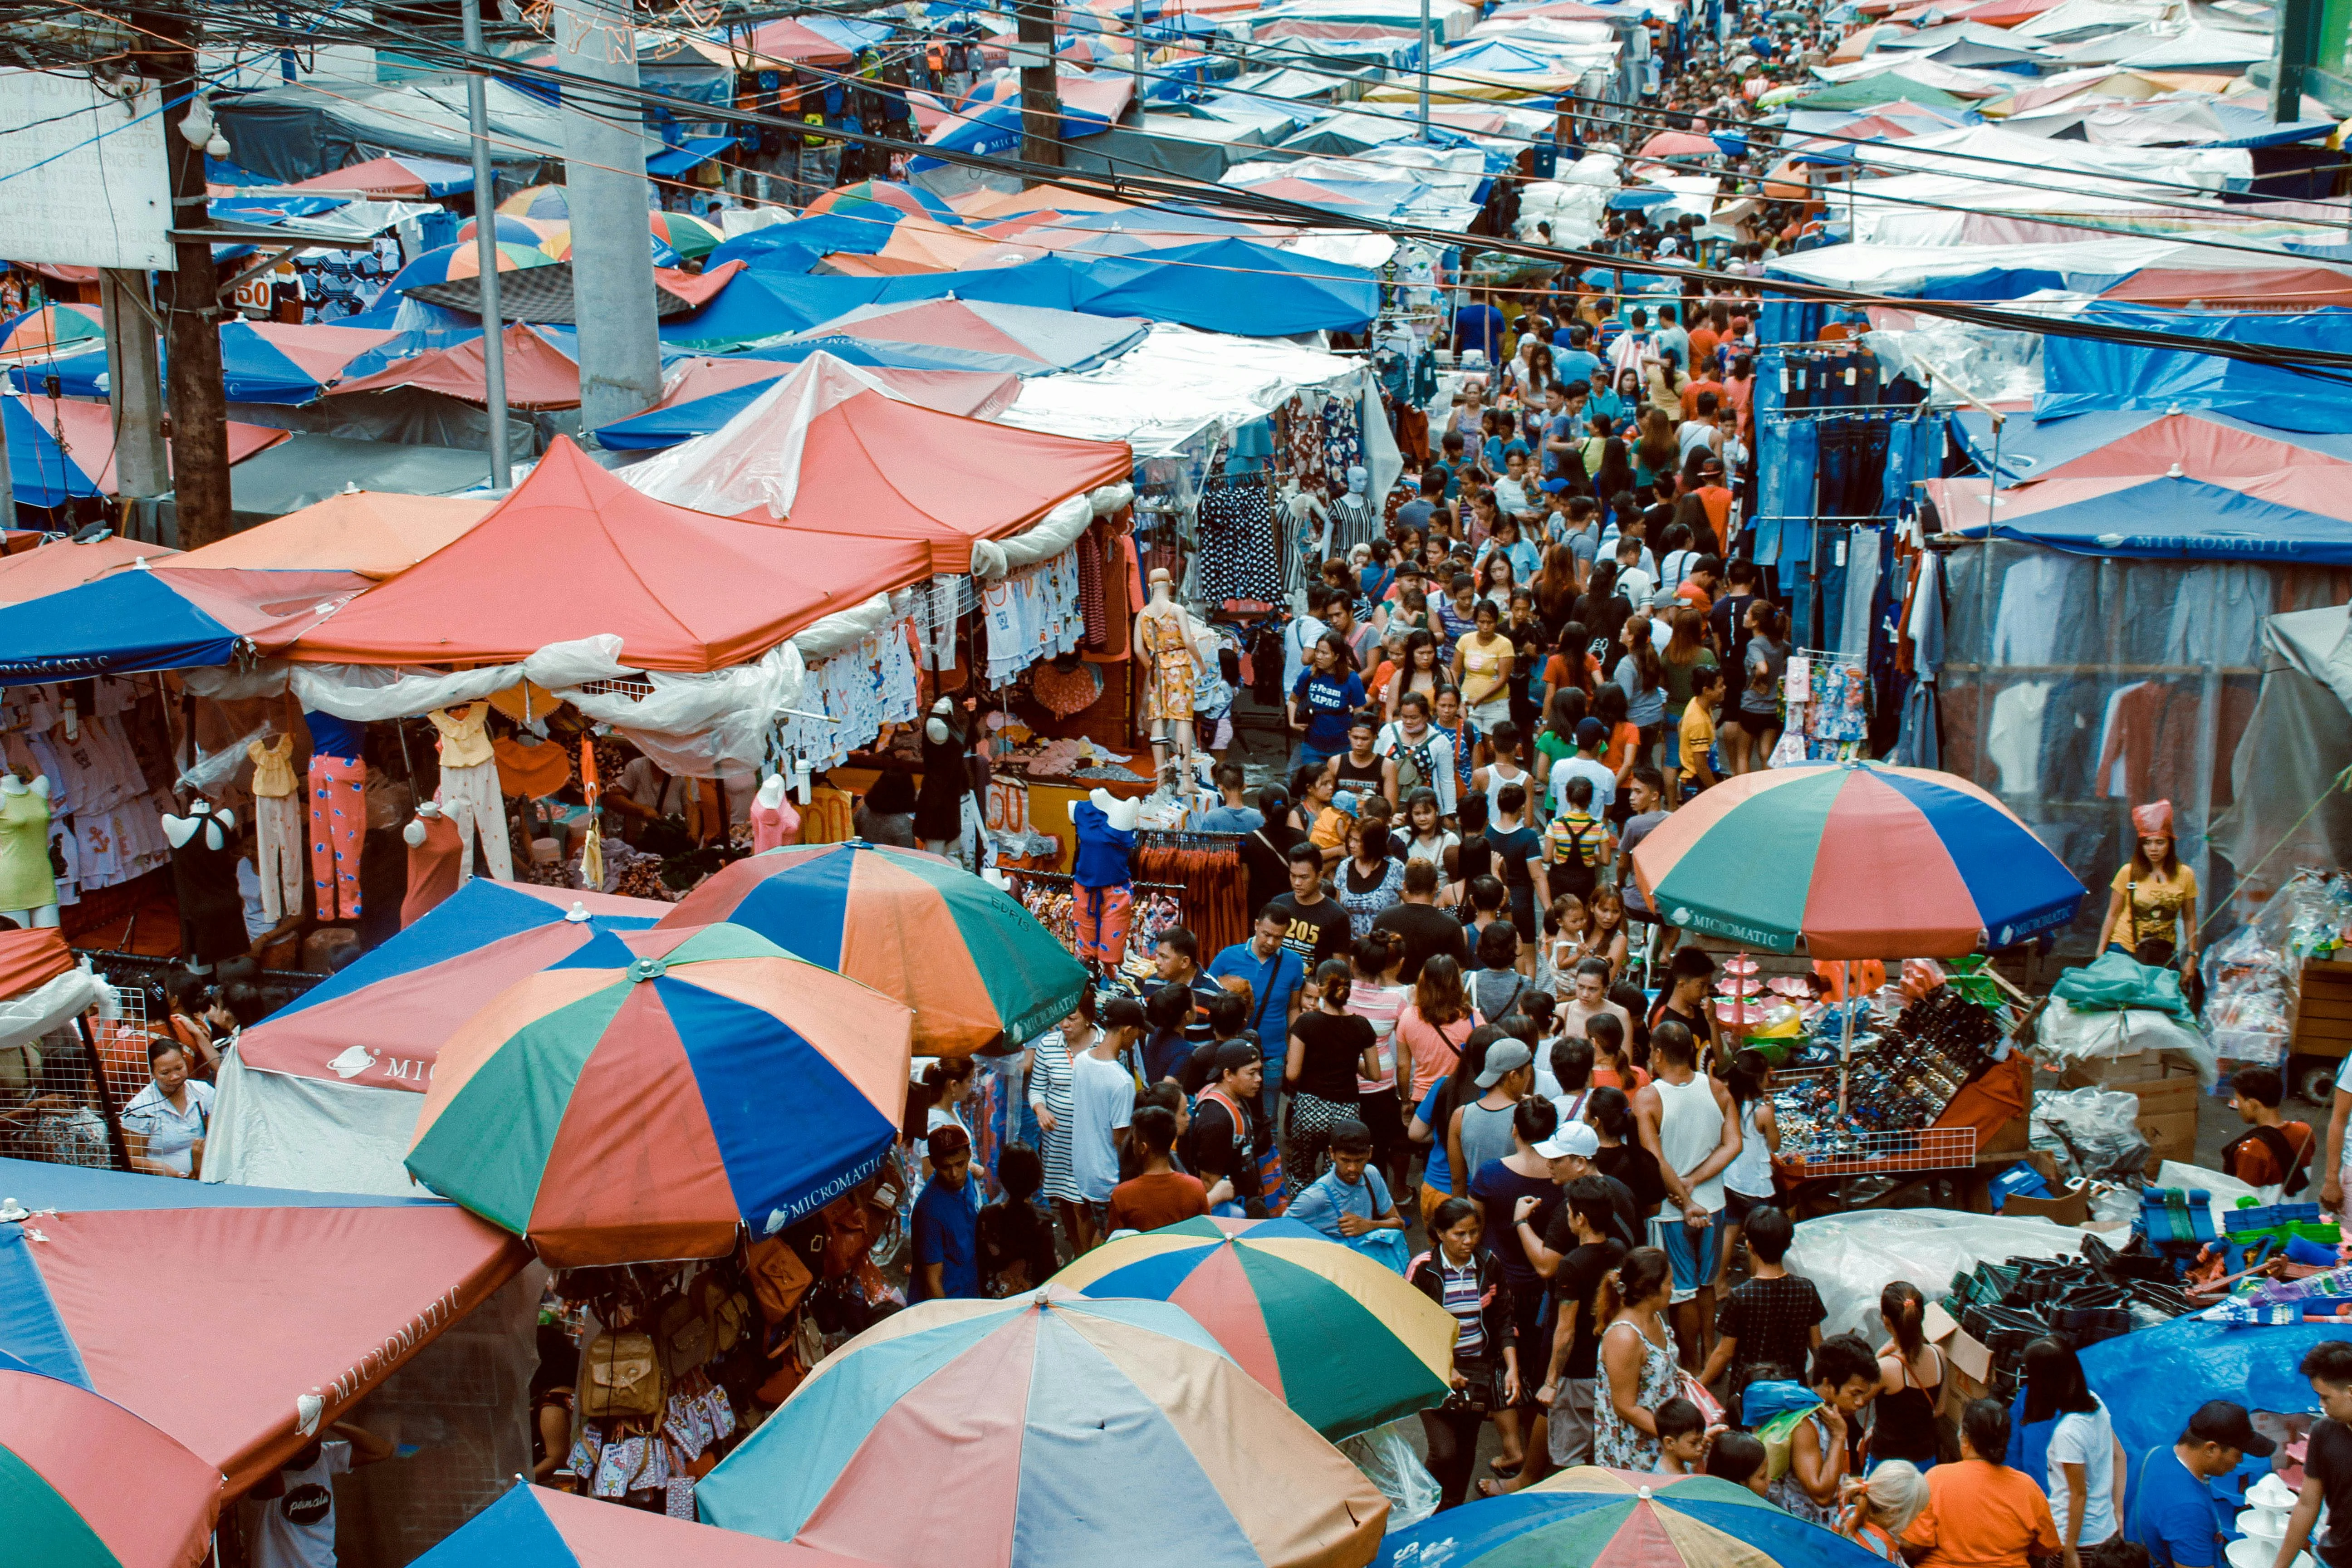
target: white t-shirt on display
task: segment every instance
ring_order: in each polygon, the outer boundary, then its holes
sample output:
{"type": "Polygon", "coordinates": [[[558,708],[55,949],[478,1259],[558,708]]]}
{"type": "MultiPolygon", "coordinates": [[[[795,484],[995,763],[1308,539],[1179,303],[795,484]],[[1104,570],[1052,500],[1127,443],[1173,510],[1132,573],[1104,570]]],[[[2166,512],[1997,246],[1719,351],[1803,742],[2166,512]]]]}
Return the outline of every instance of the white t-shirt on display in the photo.
{"type": "Polygon", "coordinates": [[[1091,1202],[1107,1202],[1119,1177],[1115,1132],[1130,1124],[1135,1093],[1134,1077],[1121,1061],[1100,1059],[1088,1050],[1072,1061],[1072,1111],[1071,1156],[1073,1175],[1079,1191],[1091,1202]]]}
{"type": "Polygon", "coordinates": [[[2057,1420],[2048,1445],[2047,1490],[2053,1514],[2063,1538],[2072,1498],[2062,1465],[2071,1462],[2084,1467],[2085,1488],[2083,1521],[2077,1544],[2086,1547],[2114,1538],[2118,1530],[2114,1487],[2116,1437],[2106,1407],[2102,1401],[2093,1412],[2065,1414],[2057,1420]]]}
{"type": "Polygon", "coordinates": [[[345,1439],[322,1441],[318,1457],[310,1466],[299,1471],[289,1468],[281,1472],[285,1489],[280,1497],[246,1502],[253,1568],[336,1568],[333,1477],[351,1470],[352,1445],[345,1439]]]}

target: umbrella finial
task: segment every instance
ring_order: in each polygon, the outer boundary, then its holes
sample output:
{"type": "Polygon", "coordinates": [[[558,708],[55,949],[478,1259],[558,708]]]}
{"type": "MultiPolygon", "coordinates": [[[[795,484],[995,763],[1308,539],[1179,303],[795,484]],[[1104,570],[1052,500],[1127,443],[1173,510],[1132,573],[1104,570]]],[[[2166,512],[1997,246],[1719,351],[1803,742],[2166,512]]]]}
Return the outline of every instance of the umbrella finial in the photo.
{"type": "Polygon", "coordinates": [[[1644,1485],[1637,1489],[1637,1500],[1649,1501],[1654,1495],[1651,1487],[1644,1485]]]}
{"type": "Polygon", "coordinates": [[[563,918],[565,921],[572,923],[586,923],[592,917],[583,903],[575,900],[571,909],[563,918]]]}
{"type": "Polygon", "coordinates": [[[628,978],[635,984],[659,978],[666,973],[667,963],[663,958],[642,957],[634,961],[627,969],[628,978]]]}

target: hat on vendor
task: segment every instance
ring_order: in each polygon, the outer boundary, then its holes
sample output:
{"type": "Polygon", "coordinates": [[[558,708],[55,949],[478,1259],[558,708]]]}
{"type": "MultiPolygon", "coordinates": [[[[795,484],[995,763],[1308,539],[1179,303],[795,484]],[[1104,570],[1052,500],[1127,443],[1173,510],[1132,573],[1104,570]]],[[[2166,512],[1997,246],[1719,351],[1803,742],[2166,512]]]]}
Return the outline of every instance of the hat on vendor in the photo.
{"type": "Polygon", "coordinates": [[[2147,803],[2132,809],[2131,817],[2136,836],[2140,838],[2173,836],[2173,814],[2171,803],[2167,799],[2147,803]]]}

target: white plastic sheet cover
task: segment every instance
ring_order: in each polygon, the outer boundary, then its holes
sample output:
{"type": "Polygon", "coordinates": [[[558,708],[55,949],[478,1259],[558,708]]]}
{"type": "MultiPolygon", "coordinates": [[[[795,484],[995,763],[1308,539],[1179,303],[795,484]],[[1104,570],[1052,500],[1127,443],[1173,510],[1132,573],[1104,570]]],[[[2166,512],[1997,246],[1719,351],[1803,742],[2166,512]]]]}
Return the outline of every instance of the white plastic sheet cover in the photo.
{"type": "Polygon", "coordinates": [[[0,1000],[0,1050],[26,1044],[66,1025],[94,1005],[101,1007],[104,1016],[113,1016],[116,1005],[112,986],[92,971],[86,958],[80,965],[20,995],[0,1000]]]}
{"type": "Polygon", "coordinates": [[[2072,1064],[2103,1061],[2143,1052],[2158,1052],[2167,1064],[2191,1068],[2198,1075],[2201,1088],[2211,1089],[2218,1079],[2217,1053],[2202,1034],[2167,1013],[2149,1009],[2077,1011],[2063,998],[2053,996],[2036,1021],[2036,1058],[2046,1062],[2072,1064]]]}
{"type": "Polygon", "coordinates": [[[1360,361],[1275,340],[1246,339],[1156,323],[1143,342],[1119,359],[1092,370],[1024,380],[1019,399],[998,417],[1006,425],[1090,439],[1129,441],[1138,460],[1171,455],[1206,429],[1221,437],[1264,416],[1304,389],[1349,387],[1365,374],[1360,361]]]}
{"type": "Polygon", "coordinates": [[[1392,1533],[1433,1515],[1443,1500],[1442,1488],[1425,1466],[1408,1432],[1418,1421],[1410,1416],[1338,1441],[1337,1447],[1388,1500],[1391,1509],[1384,1533],[1392,1533]]]}
{"type": "Polygon", "coordinates": [[[1999,1261],[2013,1256],[2051,1258],[2077,1251],[2084,1233],[2055,1225],[2048,1219],[1987,1215],[1944,1209],[1859,1210],[1799,1223],[1786,1264],[1790,1272],[1812,1279],[1827,1310],[1822,1334],[1860,1333],[1874,1346],[1885,1337],[1877,1309],[1881,1291],[1887,1282],[1903,1279],[1917,1286],[1932,1299],[1940,1294],[1954,1274],[1985,1260],[1999,1261]]]}
{"type": "Polygon", "coordinates": [[[373,1089],[245,1068],[233,1045],[222,1057],[201,1175],[205,1181],[319,1192],[342,1192],[411,1197],[435,1195],[410,1178],[403,1163],[425,1097],[403,1089],[373,1089]]]}
{"type": "Polygon", "coordinates": [[[619,476],[639,491],[671,504],[723,516],[737,516],[758,506],[778,520],[788,514],[796,497],[807,428],[818,416],[863,392],[874,391],[894,401],[906,401],[879,378],[821,351],[776,383],[719,429],[690,439],[619,471],[619,476]]]}

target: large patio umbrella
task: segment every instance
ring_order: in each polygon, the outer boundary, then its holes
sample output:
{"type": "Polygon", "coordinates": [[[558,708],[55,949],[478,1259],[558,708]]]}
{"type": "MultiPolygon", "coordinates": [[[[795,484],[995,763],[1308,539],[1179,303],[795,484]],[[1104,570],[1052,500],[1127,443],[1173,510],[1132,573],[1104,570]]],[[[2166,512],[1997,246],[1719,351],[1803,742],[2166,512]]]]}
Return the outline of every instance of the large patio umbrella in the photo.
{"type": "MultiPolygon", "coordinates": [[[[1851,762],[1765,770],[1739,775],[1705,792],[1659,826],[1633,853],[1633,872],[1645,896],[1669,924],[1784,954],[1804,948],[1817,961],[1958,956],[2011,944],[2072,921],[2087,890],[2029,827],[1995,797],[1972,783],[1942,772],[1851,762]]],[[[1850,1060],[1855,1019],[1848,1008],[1843,1055],[1850,1060]]]]}
{"type": "Polygon", "coordinates": [[[1053,1281],[1095,1297],[1161,1300],[1183,1308],[1240,1365],[1334,1443],[1443,1402],[1449,1392],[1456,1324],[1451,1314],[1387,1267],[1297,1222],[1196,1219],[1108,1242],[1060,1270],[1053,1281]]]}
{"type": "Polygon", "coordinates": [[[1019,901],[940,857],[855,841],[776,849],[736,861],[708,879],[661,921],[662,928],[728,921],[758,932],[787,951],[872,987],[915,1010],[913,1049],[918,1055],[966,1056],[1003,1035],[1017,1047],[1066,1017],[1088,981],[1084,968],[1019,901]]]}
{"type": "Polygon", "coordinates": [[[519,1483],[415,1562],[415,1568],[645,1568],[650,1564],[691,1563],[696,1568],[871,1568],[861,1561],[791,1543],[776,1542],[601,1500],[519,1483]]]}
{"type": "Polygon", "coordinates": [[[928,1301],[891,1317],[839,1349],[696,1488],[700,1517],[725,1529],[859,1554],[896,1568],[987,1563],[1012,1568],[1087,1568],[1170,1562],[1174,1540],[1190,1568],[1361,1568],[1376,1552],[1389,1505],[1360,1471],[1234,1363],[1186,1312],[1163,1301],[1089,1300],[1050,1288],[1015,1300],[928,1301]]]}
{"type": "Polygon", "coordinates": [[[909,1015],[895,1001],[783,952],[751,931],[724,924],[611,934],[633,957],[624,967],[555,967],[527,977],[501,994],[443,1045],[405,1163],[417,1180],[531,1243],[552,1268],[720,1256],[733,1249],[740,1226],[768,1235],[840,1195],[881,1163],[896,1138],[908,1085],[909,1015]]]}
{"type": "Polygon", "coordinates": [[[222,1474],[173,1438],[111,1401],[68,1382],[38,1374],[0,1354],[0,1517],[6,1520],[8,1560],[49,1568],[192,1568],[205,1558],[223,1497],[222,1474]]]}
{"type": "Polygon", "coordinates": [[[1633,853],[1634,874],[1650,903],[1670,924],[1782,954],[1804,948],[1815,960],[1955,956],[2011,944],[2072,921],[2086,890],[2022,821],[1984,789],[1949,773],[1857,761],[1765,770],[1740,775],[1700,795],[1654,829],[1633,853]]]}
{"type": "Polygon", "coordinates": [[[1527,1489],[1442,1512],[1386,1537],[1380,1560],[1384,1568],[1442,1563],[1448,1568],[1866,1568],[1882,1561],[1832,1531],[1799,1520],[1740,1486],[1708,1477],[1678,1477],[1579,1467],[1557,1474],[1527,1489]]]}

